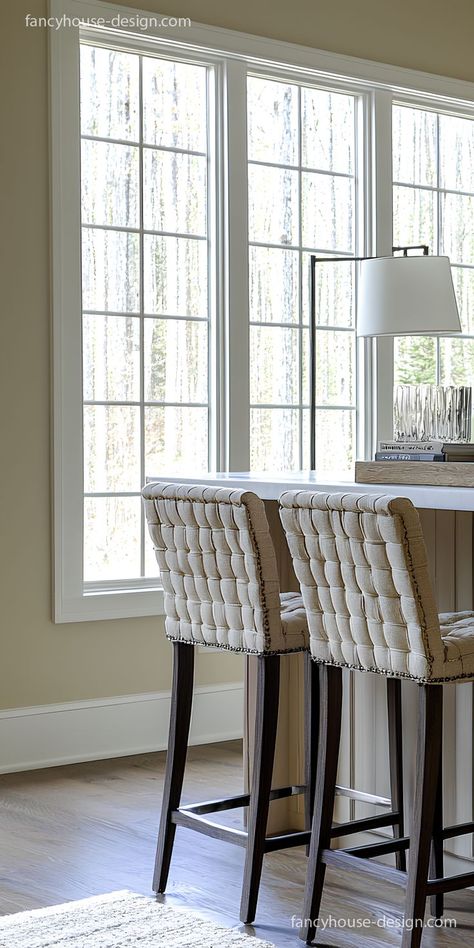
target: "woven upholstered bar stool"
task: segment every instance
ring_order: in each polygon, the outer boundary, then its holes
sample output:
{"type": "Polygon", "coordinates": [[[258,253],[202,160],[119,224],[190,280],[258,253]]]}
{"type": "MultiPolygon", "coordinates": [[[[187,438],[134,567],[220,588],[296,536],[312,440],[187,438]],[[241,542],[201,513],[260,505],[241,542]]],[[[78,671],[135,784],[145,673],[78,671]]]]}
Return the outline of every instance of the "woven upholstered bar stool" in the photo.
{"type": "Polygon", "coordinates": [[[316,790],[304,909],[305,926],[300,936],[310,944],[316,931],[326,867],[363,870],[373,877],[405,887],[405,922],[401,948],[416,948],[420,945],[427,897],[431,897],[431,911],[439,918],[443,911],[443,893],[474,885],[474,873],[443,877],[443,839],[474,832],[474,823],[444,828],[442,821],[441,768],[443,684],[474,679],[474,612],[438,616],[428,572],[426,550],[418,513],[408,499],[368,494],[328,494],[291,491],[280,497],[280,511],[307,612],[312,656],[320,666],[321,708],[316,790]],[[413,680],[419,684],[417,766],[411,837],[339,850],[330,849],[332,815],[340,734],[343,667],[413,680]],[[409,873],[369,861],[374,857],[409,847],[409,873]]]}
{"type": "MultiPolygon", "coordinates": [[[[173,686],[167,764],[153,884],[155,892],[165,891],[177,824],[244,847],[246,851],[240,919],[247,924],[254,920],[264,853],[309,842],[311,813],[307,802],[307,830],[266,837],[269,801],[305,791],[306,785],[271,790],[279,699],[279,655],[305,650],[307,657],[306,695],[309,728],[317,720],[318,678],[308,652],[307,624],[300,593],[280,593],[276,557],[262,500],[249,491],[220,488],[157,483],[148,485],[142,492],[150,535],[154,545],[165,595],[165,631],[173,646],[173,686]],[[254,760],[250,794],[180,807],[192,705],[194,645],[212,646],[252,656],[258,661],[254,760]],[[212,812],[249,806],[247,831],[224,827],[205,818],[212,812]]],[[[314,789],[314,758],[306,760],[306,783],[314,789]]],[[[308,734],[307,745],[313,747],[318,736],[308,734]]],[[[313,791],[306,799],[312,801],[313,791]]]]}

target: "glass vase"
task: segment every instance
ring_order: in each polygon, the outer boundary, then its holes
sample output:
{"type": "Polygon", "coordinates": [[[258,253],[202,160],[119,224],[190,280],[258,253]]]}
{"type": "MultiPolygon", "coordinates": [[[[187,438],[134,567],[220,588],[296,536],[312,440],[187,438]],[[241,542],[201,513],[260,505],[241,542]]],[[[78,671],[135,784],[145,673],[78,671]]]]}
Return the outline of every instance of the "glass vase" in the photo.
{"type": "Polygon", "coordinates": [[[394,439],[402,441],[416,440],[425,441],[433,439],[449,442],[470,442],[471,435],[472,388],[465,386],[448,386],[420,384],[418,385],[398,385],[395,390],[394,409],[394,439]]]}

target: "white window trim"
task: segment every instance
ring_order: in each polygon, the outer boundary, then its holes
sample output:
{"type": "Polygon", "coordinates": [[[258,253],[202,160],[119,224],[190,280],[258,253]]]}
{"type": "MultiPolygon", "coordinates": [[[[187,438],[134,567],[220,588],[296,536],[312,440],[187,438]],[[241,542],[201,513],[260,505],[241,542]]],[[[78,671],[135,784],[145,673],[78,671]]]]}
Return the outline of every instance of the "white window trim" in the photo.
{"type": "MultiPolygon", "coordinates": [[[[228,172],[233,164],[241,169],[219,184],[220,204],[217,210],[218,227],[228,234],[226,261],[247,252],[247,220],[241,197],[246,171],[246,120],[243,95],[239,92],[247,66],[292,79],[307,75],[365,96],[367,137],[361,145],[368,177],[363,187],[368,234],[368,250],[378,254],[391,252],[391,143],[388,136],[393,98],[471,116],[474,108],[474,83],[447,78],[199,24],[186,28],[151,28],[138,36],[116,26],[118,16],[155,16],[159,15],[94,0],[50,0],[48,15],[60,21],[63,16],[88,21],[88,35],[102,42],[109,40],[142,51],[163,51],[171,44],[188,55],[198,55],[220,65],[215,131],[224,129],[226,113],[231,109],[234,122],[228,142],[222,134],[217,147],[225,147],[224,161],[228,172]],[[102,17],[110,26],[90,30],[90,23],[102,17]]],[[[50,49],[51,182],[53,350],[53,410],[54,491],[53,508],[55,622],[62,622],[161,614],[163,610],[163,591],[144,580],[127,590],[103,584],[98,591],[84,591],[82,580],[82,418],[79,302],[80,296],[79,37],[77,26],[49,29],[50,49]]],[[[228,413],[216,451],[227,469],[243,468],[248,452],[248,415],[242,402],[247,345],[248,320],[232,318],[232,312],[248,311],[248,288],[233,274],[246,271],[245,265],[231,271],[224,259],[217,283],[226,314],[224,325],[216,328],[222,353],[229,345],[242,354],[222,377],[215,379],[228,413]]],[[[387,437],[391,431],[393,361],[391,340],[360,343],[365,371],[360,381],[369,409],[363,425],[363,447],[368,457],[378,437],[387,437]],[[370,414],[370,403],[377,405],[377,418],[370,414]]]]}

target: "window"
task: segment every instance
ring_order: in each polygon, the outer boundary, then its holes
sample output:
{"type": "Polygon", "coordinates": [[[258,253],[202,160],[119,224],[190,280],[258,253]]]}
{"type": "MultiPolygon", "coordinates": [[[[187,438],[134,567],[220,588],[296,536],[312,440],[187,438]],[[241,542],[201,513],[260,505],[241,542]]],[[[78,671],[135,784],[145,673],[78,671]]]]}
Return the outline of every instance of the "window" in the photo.
{"type": "Polygon", "coordinates": [[[395,105],[393,109],[394,234],[395,244],[428,243],[432,253],[446,254],[450,257],[463,334],[454,338],[418,337],[400,337],[395,340],[394,358],[395,368],[394,383],[432,383],[452,385],[472,384],[474,373],[474,118],[433,111],[407,105],[395,105]]]}
{"type": "Polygon", "coordinates": [[[210,75],[206,66],[119,51],[83,43],[81,47],[81,149],[84,444],[84,582],[89,583],[138,579],[157,574],[156,562],[144,528],[140,490],[147,477],[165,471],[207,471],[210,445],[209,412],[210,261],[208,179],[209,162],[207,88],[210,75]]]}
{"type": "MultiPolygon", "coordinates": [[[[309,467],[309,254],[355,255],[358,230],[356,215],[355,97],[306,86],[274,81],[265,77],[249,76],[247,84],[248,132],[250,337],[250,467],[255,470],[295,470],[309,467]]],[[[317,389],[316,437],[318,473],[322,476],[333,471],[349,475],[355,458],[356,412],[356,357],[351,268],[345,263],[320,265],[317,269],[316,385],[317,389]]]]}
{"type": "Polygon", "coordinates": [[[355,339],[355,272],[350,264],[320,264],[316,269],[316,324],[317,472],[321,478],[350,477],[354,458],[371,455],[376,438],[391,436],[393,353],[395,348],[395,381],[469,382],[474,366],[474,227],[474,89],[468,84],[385,67],[207,27],[142,30],[116,26],[122,8],[110,4],[110,22],[97,23],[104,10],[92,0],[51,0],[51,14],[84,21],[51,33],[51,153],[53,244],[54,484],[55,618],[60,621],[156,614],[163,603],[154,559],[149,553],[139,491],[146,478],[179,472],[192,476],[209,469],[297,470],[309,465],[309,257],[390,253],[393,230],[396,243],[429,242],[431,249],[451,255],[464,329],[463,339],[377,341],[375,360],[370,342],[355,339]]]}

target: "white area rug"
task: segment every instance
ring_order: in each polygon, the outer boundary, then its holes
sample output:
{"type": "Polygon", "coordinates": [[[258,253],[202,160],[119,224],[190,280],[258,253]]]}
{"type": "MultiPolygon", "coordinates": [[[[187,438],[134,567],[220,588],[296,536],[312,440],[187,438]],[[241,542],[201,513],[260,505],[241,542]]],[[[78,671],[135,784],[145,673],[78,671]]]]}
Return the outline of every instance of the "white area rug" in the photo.
{"type": "Polygon", "coordinates": [[[198,916],[155,901],[156,899],[122,891],[51,907],[0,917],[0,948],[275,948],[270,943],[231,929],[226,929],[198,916]]]}

